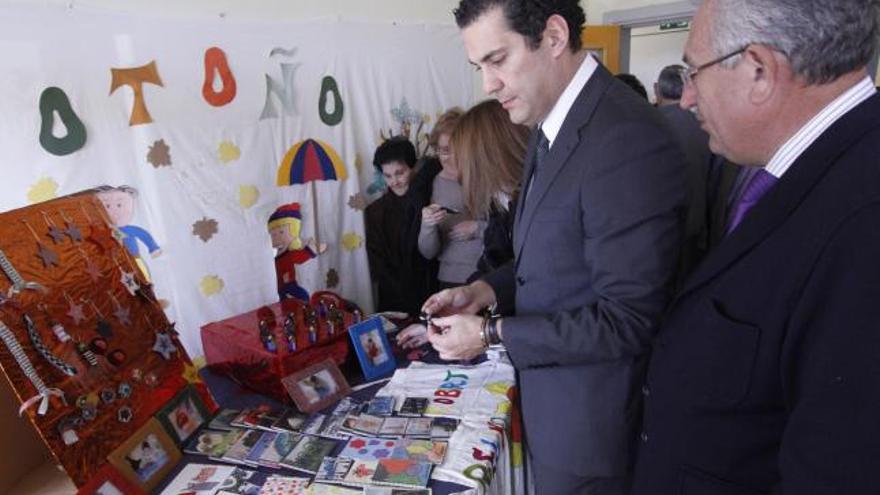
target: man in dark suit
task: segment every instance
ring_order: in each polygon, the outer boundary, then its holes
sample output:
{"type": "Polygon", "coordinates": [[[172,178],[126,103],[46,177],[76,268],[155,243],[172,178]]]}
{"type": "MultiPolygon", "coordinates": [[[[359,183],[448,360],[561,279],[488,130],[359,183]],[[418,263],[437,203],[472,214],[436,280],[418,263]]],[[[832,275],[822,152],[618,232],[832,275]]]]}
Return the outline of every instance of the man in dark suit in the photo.
{"type": "Polygon", "coordinates": [[[726,239],[699,266],[676,298],[659,331],[645,386],[645,419],[633,493],[637,495],[858,494],[880,494],[880,256],[880,99],[865,69],[877,51],[880,10],[879,0],[749,0],[707,0],[698,8],[685,49],[685,88],[681,106],[695,109],[715,153],[756,169],[732,210],[726,239]]]}
{"type": "Polygon", "coordinates": [[[428,337],[443,359],[469,359],[483,352],[488,344],[504,344],[518,373],[528,450],[538,494],[626,494],[640,410],[639,388],[656,322],[669,300],[683,228],[686,200],[684,159],[659,114],[629,88],[618,81],[581,47],[580,35],[585,16],[577,0],[549,2],[502,0],[463,0],[455,13],[469,59],[482,73],[485,92],[500,100],[513,122],[534,126],[514,228],[514,261],[470,285],[437,293],[424,304],[425,312],[450,316],[435,318],[428,337]],[[485,321],[473,314],[484,306],[515,302],[515,315],[485,321]]]}
{"type": "Polygon", "coordinates": [[[654,86],[657,108],[669,124],[685,155],[688,167],[689,208],[676,287],[680,287],[686,277],[706,254],[723,236],[726,225],[727,197],[737,173],[741,167],[729,163],[721,157],[712,153],[709,148],[709,136],[701,127],[693,112],[682,108],[679,104],[683,89],[682,72],[686,67],[676,64],[663,67],[654,86]]]}

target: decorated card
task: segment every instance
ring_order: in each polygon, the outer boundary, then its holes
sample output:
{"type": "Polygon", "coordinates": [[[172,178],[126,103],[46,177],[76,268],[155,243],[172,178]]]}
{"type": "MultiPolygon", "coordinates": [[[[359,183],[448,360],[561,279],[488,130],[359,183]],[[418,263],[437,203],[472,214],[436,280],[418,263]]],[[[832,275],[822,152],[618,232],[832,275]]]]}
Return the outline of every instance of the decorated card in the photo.
{"type": "Polygon", "coordinates": [[[236,467],[232,473],[225,479],[216,495],[220,495],[224,493],[227,495],[259,495],[260,484],[256,483],[256,472],[254,471],[238,467],[236,467]]]}
{"type": "Polygon", "coordinates": [[[424,417],[418,418],[411,418],[407,425],[405,436],[422,437],[429,438],[432,430],[432,418],[424,417]]]}
{"type": "Polygon", "coordinates": [[[221,459],[226,452],[238,438],[242,432],[235,430],[227,431],[206,429],[201,431],[192,438],[190,440],[184,449],[185,453],[207,456],[213,458],[221,459]]]}
{"type": "Polygon", "coordinates": [[[413,417],[422,416],[425,412],[429,403],[429,399],[424,397],[406,397],[403,402],[398,413],[400,415],[413,417]]]}
{"type": "Polygon", "coordinates": [[[400,440],[394,450],[391,457],[399,459],[408,459],[425,462],[429,462],[436,465],[442,463],[445,457],[449,442],[421,439],[406,438],[400,440]]]}
{"type": "Polygon", "coordinates": [[[343,457],[325,457],[322,461],[320,467],[316,473],[314,481],[317,483],[342,483],[346,478],[347,474],[356,460],[343,457]]]}
{"type": "Polygon", "coordinates": [[[295,409],[291,408],[282,413],[276,422],[271,427],[277,431],[286,431],[299,433],[303,431],[304,426],[309,417],[308,414],[299,411],[295,409]]]}
{"type": "Polygon", "coordinates": [[[229,462],[238,463],[244,463],[250,452],[261,438],[264,432],[257,430],[244,430],[241,435],[223,455],[222,459],[229,462]]]}
{"type": "Polygon", "coordinates": [[[431,438],[436,439],[447,439],[452,436],[458,426],[459,421],[453,418],[435,417],[432,422],[431,438]]]}
{"type": "Polygon", "coordinates": [[[232,466],[200,464],[189,464],[184,467],[166,487],[161,493],[161,495],[176,495],[180,494],[195,495],[212,495],[220,488],[222,484],[232,473],[236,468],[232,466]]]}
{"type": "Polygon", "coordinates": [[[244,460],[244,463],[253,466],[259,465],[259,462],[264,453],[272,444],[278,433],[274,432],[264,431],[262,435],[244,460]]]}
{"type": "Polygon", "coordinates": [[[382,426],[384,419],[381,417],[364,414],[357,416],[349,416],[344,420],[343,427],[346,431],[374,436],[378,434],[382,426]]]}
{"type": "Polygon", "coordinates": [[[379,436],[384,437],[396,438],[404,436],[410,419],[405,417],[386,417],[379,432],[379,436]]]}
{"type": "Polygon", "coordinates": [[[370,402],[367,411],[368,414],[378,416],[389,416],[393,414],[395,402],[394,397],[388,396],[376,396],[370,402]]]}
{"type": "Polygon", "coordinates": [[[231,422],[240,415],[241,411],[237,409],[232,409],[224,408],[219,411],[209,423],[208,428],[215,430],[229,430],[233,429],[231,422]]]}
{"type": "Polygon", "coordinates": [[[304,436],[296,445],[292,451],[279,463],[283,466],[313,474],[317,472],[322,460],[333,451],[337,442],[319,437],[304,436]]]}
{"type": "Polygon", "coordinates": [[[339,454],[340,457],[345,457],[363,460],[375,460],[392,457],[394,451],[398,444],[396,440],[365,437],[360,436],[358,437],[352,437],[347,443],[344,448],[339,454]]]}
{"type": "Polygon", "coordinates": [[[298,434],[287,432],[278,432],[271,443],[261,455],[258,462],[261,465],[273,468],[278,468],[281,462],[293,449],[302,436],[298,434]]]}
{"type": "Polygon", "coordinates": [[[302,433],[310,435],[319,435],[323,428],[324,423],[327,419],[327,416],[323,414],[314,414],[305,421],[302,427],[302,433]]]}
{"type": "Polygon", "coordinates": [[[258,495],[305,495],[308,486],[310,482],[309,478],[293,477],[273,475],[267,478],[258,495]]]}
{"type": "Polygon", "coordinates": [[[347,418],[345,415],[330,415],[324,422],[318,435],[327,438],[342,440],[348,439],[350,435],[345,429],[344,425],[347,418]]]}
{"type": "Polygon", "coordinates": [[[383,459],[378,461],[378,463],[373,479],[373,484],[391,484],[399,486],[405,486],[426,487],[429,481],[431,471],[433,466],[431,463],[415,461],[406,459],[383,459]]]}

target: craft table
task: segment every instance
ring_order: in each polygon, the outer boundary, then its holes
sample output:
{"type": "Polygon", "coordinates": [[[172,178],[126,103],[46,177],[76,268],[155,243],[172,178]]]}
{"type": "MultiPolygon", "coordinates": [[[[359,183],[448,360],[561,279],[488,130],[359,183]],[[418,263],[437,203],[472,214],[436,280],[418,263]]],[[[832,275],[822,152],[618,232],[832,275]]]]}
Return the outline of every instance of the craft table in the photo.
{"type": "MultiPolygon", "coordinates": [[[[227,377],[206,368],[200,374],[221,407],[239,409],[258,406],[265,404],[276,409],[290,406],[289,402],[281,402],[270,397],[256,393],[227,377]]],[[[511,488],[511,484],[519,487],[523,486],[522,481],[510,483],[510,475],[523,476],[522,469],[516,470],[509,466],[505,471],[505,476],[497,476],[485,491],[469,487],[461,484],[436,480],[432,480],[430,486],[434,495],[465,494],[499,494],[521,493],[521,488],[511,488]]],[[[182,462],[154,493],[159,493],[176,475],[186,463],[221,464],[202,456],[185,454],[182,462]]],[[[311,476],[305,473],[286,469],[278,470],[262,467],[253,468],[245,466],[244,468],[258,471],[254,482],[259,482],[273,474],[292,476],[311,476]]],[[[492,456],[492,462],[512,464],[515,456],[510,450],[510,442],[501,442],[497,454],[492,456]]],[[[387,379],[368,387],[358,390],[350,396],[356,399],[367,400],[386,384],[387,379]]],[[[343,367],[343,371],[347,377],[356,377],[358,372],[351,367],[357,368],[356,360],[349,360],[343,367]]],[[[429,362],[441,362],[436,354],[428,348],[422,352],[422,359],[429,362]]],[[[408,362],[400,349],[395,348],[395,355],[398,360],[399,368],[409,366],[408,362]]],[[[343,449],[346,442],[340,441],[334,455],[343,449]]],[[[357,386],[358,379],[348,378],[352,385],[357,386]]],[[[320,412],[329,413],[334,408],[331,406],[320,412]]],[[[450,452],[455,450],[450,439],[450,452]]]]}

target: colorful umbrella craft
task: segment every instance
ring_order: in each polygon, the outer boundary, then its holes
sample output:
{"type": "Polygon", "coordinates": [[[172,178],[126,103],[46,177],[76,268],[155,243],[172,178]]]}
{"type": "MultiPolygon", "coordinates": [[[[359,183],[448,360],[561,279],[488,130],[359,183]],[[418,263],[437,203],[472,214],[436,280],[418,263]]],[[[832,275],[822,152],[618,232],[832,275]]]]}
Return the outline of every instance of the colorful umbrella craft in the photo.
{"type": "Polygon", "coordinates": [[[277,186],[311,183],[311,188],[314,223],[317,245],[321,244],[320,240],[315,185],[315,181],[328,181],[343,180],[347,178],[347,172],[344,164],[338,154],[329,144],[313,139],[306,139],[293,145],[284,156],[279,167],[277,177],[277,186]]]}

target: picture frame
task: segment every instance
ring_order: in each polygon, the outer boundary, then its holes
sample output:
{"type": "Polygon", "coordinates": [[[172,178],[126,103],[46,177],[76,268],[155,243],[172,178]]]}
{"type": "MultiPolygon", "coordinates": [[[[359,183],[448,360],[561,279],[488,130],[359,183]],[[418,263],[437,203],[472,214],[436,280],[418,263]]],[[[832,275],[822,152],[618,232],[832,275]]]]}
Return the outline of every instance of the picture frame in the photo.
{"type": "Polygon", "coordinates": [[[351,393],[351,388],[333,359],[327,359],[284,377],[281,381],[287,391],[300,411],[307,413],[315,412],[328,406],[351,393]]]}
{"type": "Polygon", "coordinates": [[[194,387],[187,385],[176,396],[154,415],[165,429],[171,438],[179,445],[185,445],[186,441],[202,426],[211,420],[211,415],[194,387]]]}
{"type": "Polygon", "coordinates": [[[351,326],[348,331],[358,358],[364,377],[368,381],[393,372],[396,368],[396,361],[393,354],[390,343],[384,330],[381,319],[377,317],[372,317],[360,323],[351,326]]]}
{"type": "Polygon", "coordinates": [[[174,442],[156,418],[151,419],[106,457],[111,465],[121,473],[123,477],[145,492],[150,492],[171,472],[181,459],[182,455],[174,442]]]}
{"type": "Polygon", "coordinates": [[[75,495],[146,495],[145,491],[125,478],[121,473],[110,464],[106,463],[83,485],[79,489],[75,495]]]}

